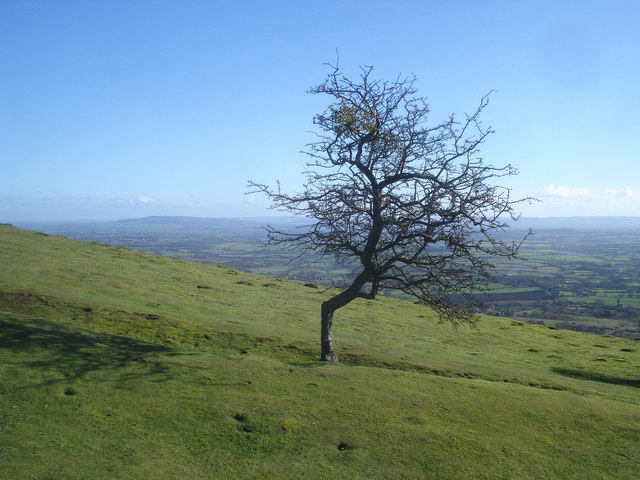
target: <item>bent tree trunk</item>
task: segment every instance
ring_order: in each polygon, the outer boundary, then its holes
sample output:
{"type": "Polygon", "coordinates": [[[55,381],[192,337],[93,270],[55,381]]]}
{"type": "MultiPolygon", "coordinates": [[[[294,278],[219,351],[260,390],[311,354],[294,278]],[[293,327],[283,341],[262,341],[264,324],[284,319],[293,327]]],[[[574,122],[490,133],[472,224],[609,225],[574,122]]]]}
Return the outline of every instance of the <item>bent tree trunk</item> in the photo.
{"type": "Polygon", "coordinates": [[[333,310],[329,304],[330,301],[325,301],[321,307],[321,361],[338,362],[338,358],[333,349],[332,332],[333,316],[335,308],[333,310]]]}
{"type": "Polygon", "coordinates": [[[332,333],[333,316],[335,311],[341,308],[357,298],[374,299],[376,295],[376,290],[374,286],[371,293],[367,294],[361,292],[361,288],[372,276],[371,270],[366,268],[354,281],[351,286],[342,292],[322,303],[321,308],[321,361],[338,362],[338,358],[333,348],[332,333]]]}

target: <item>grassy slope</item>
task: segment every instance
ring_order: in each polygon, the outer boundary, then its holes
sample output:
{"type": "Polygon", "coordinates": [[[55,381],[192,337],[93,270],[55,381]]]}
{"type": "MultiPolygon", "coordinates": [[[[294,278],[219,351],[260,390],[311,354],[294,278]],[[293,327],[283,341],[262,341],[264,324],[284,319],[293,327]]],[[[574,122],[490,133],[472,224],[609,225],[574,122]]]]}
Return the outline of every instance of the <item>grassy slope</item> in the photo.
{"type": "Polygon", "coordinates": [[[319,303],[331,292],[214,266],[187,262],[0,226],[0,478],[134,478],[239,478],[531,479],[634,478],[640,463],[640,355],[637,342],[546,328],[485,316],[477,329],[454,330],[438,323],[428,308],[393,298],[356,302],[338,312],[335,331],[341,365],[316,363],[319,303]]]}

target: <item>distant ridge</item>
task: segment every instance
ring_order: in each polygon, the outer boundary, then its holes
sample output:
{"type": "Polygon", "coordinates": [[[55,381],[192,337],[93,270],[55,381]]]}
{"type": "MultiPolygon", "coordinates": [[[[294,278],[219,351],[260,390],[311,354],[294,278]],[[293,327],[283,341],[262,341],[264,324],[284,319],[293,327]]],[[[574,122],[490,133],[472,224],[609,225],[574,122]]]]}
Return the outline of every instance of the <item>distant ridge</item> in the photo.
{"type": "MultiPolygon", "coordinates": [[[[264,225],[269,223],[284,224],[298,224],[305,223],[306,219],[281,216],[249,217],[201,217],[179,216],[150,216],[146,217],[118,220],[112,223],[121,225],[168,226],[177,226],[207,228],[217,228],[233,226],[239,226],[264,225]]],[[[594,216],[592,217],[523,217],[514,222],[509,222],[510,227],[514,229],[526,229],[530,228],[545,229],[570,229],[591,230],[626,229],[640,229],[640,217],[630,217],[594,216]]]]}
{"type": "MultiPolygon", "coordinates": [[[[217,229],[233,227],[250,228],[264,226],[268,224],[279,226],[302,225],[308,223],[309,219],[287,216],[237,217],[203,217],[181,216],[149,216],[138,218],[128,218],[112,221],[62,221],[58,222],[50,221],[16,221],[10,222],[18,227],[31,230],[52,231],[58,230],[63,227],[67,229],[80,226],[90,226],[102,230],[110,226],[159,228],[166,227],[208,229],[217,229]]],[[[595,216],[591,217],[522,217],[517,221],[510,221],[506,222],[512,230],[546,229],[592,230],[596,231],[617,230],[640,230],[640,216],[595,216]]]]}
{"type": "Polygon", "coordinates": [[[113,223],[120,225],[127,224],[127,225],[160,226],[164,226],[168,225],[177,226],[181,225],[187,227],[213,227],[218,228],[224,226],[253,223],[256,222],[249,219],[218,217],[200,217],[178,216],[149,216],[147,217],[115,220],[113,223]]]}
{"type": "Polygon", "coordinates": [[[243,228],[261,228],[268,224],[275,224],[280,226],[295,225],[306,223],[306,219],[283,216],[247,217],[201,217],[179,216],[149,216],[147,217],[117,220],[111,223],[116,226],[139,226],[147,228],[157,228],[164,227],[196,229],[204,229],[243,228]]]}

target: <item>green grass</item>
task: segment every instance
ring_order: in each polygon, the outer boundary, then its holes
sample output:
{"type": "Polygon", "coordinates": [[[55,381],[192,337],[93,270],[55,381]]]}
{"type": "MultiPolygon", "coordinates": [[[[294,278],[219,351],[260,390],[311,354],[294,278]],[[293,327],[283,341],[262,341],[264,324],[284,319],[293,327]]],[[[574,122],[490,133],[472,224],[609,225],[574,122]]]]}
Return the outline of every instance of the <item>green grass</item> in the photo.
{"type": "Polygon", "coordinates": [[[640,462],[640,355],[638,342],[553,329],[502,318],[483,317],[476,329],[441,326],[428,308],[395,298],[356,302],[337,312],[335,333],[341,365],[318,363],[319,304],[332,292],[212,265],[198,264],[0,226],[0,478],[77,479],[336,479],[632,479],[640,462]]]}

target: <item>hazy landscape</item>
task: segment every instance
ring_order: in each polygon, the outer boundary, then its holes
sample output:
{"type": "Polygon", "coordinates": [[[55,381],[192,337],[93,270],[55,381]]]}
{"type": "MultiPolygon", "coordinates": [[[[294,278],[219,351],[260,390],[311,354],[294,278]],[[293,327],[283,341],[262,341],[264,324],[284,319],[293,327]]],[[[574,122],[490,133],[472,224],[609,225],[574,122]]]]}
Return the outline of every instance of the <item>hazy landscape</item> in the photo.
{"type": "MultiPolygon", "coordinates": [[[[522,259],[498,262],[491,294],[480,296],[484,304],[483,312],[561,328],[634,338],[640,335],[640,217],[578,217],[574,218],[523,218],[506,231],[505,236],[518,242],[530,228],[533,233],[521,247],[522,259]]],[[[186,260],[222,265],[268,276],[310,282],[325,286],[344,284],[352,272],[348,266],[338,265],[331,259],[264,246],[266,241],[265,225],[269,223],[287,226],[294,232],[305,220],[284,217],[235,219],[231,218],[148,217],[110,222],[16,224],[25,228],[62,235],[85,241],[93,241],[186,260]]]]}

